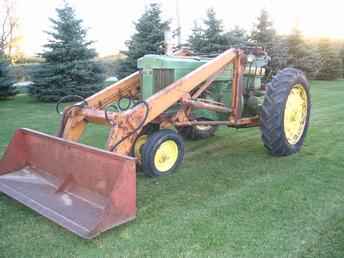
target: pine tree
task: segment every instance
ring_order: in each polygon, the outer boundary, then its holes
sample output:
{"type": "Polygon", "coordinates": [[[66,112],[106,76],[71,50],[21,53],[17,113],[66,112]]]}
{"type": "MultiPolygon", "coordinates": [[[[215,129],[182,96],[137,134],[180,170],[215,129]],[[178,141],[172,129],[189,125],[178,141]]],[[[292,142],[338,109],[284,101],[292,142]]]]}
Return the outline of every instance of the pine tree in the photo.
{"type": "Polygon", "coordinates": [[[263,47],[271,58],[270,66],[271,68],[271,74],[268,74],[266,79],[270,79],[270,76],[276,73],[287,66],[288,58],[288,42],[284,37],[277,35],[272,22],[270,18],[269,13],[264,9],[262,9],[260,14],[257,18],[257,22],[252,32],[250,37],[258,46],[263,47]]]}
{"type": "Polygon", "coordinates": [[[96,57],[96,52],[91,46],[93,41],[87,41],[87,31],[82,24],[82,20],[77,18],[74,10],[65,2],[64,7],[56,9],[57,13],[57,19],[49,19],[53,24],[53,31],[47,33],[50,37],[49,41],[44,47],[44,52],[40,55],[46,60],[39,71],[33,75],[33,79],[34,85],[31,87],[30,94],[42,101],[56,101],[65,96],[70,95],[79,95],[84,97],[88,97],[101,89],[101,84],[104,79],[103,69],[92,60],[96,57]]]}
{"type": "Polygon", "coordinates": [[[329,39],[321,39],[319,42],[319,51],[321,58],[322,65],[321,68],[318,73],[316,78],[322,80],[335,80],[339,78],[341,76],[342,64],[338,51],[333,47],[329,39]]]}
{"type": "Polygon", "coordinates": [[[149,7],[145,12],[138,20],[135,24],[136,32],[129,41],[125,42],[128,48],[127,58],[122,61],[117,72],[118,77],[122,78],[136,71],[137,69],[137,59],[147,54],[163,54],[165,50],[164,42],[165,32],[168,29],[169,23],[163,21],[161,16],[162,12],[158,4],[153,3],[149,7]]]}
{"type": "Polygon", "coordinates": [[[204,31],[204,37],[207,43],[203,48],[202,51],[204,53],[217,53],[222,52],[227,49],[228,49],[228,45],[225,37],[223,34],[223,25],[221,20],[216,17],[216,15],[215,10],[211,8],[207,10],[207,16],[204,22],[206,28],[204,31]]]}
{"type": "Polygon", "coordinates": [[[234,28],[225,34],[226,39],[228,48],[239,48],[248,44],[248,37],[247,32],[243,29],[237,26],[234,27],[234,28]]]}
{"type": "Polygon", "coordinates": [[[340,49],[339,54],[339,55],[342,65],[341,77],[344,78],[344,44],[342,43],[341,42],[341,46],[337,47],[340,49]]]}
{"type": "Polygon", "coordinates": [[[264,9],[262,9],[260,15],[257,19],[257,24],[256,24],[254,29],[251,34],[251,39],[255,41],[258,45],[266,49],[268,51],[266,52],[271,52],[272,48],[273,41],[276,34],[274,27],[273,29],[273,24],[271,20],[270,19],[268,12],[264,9]]]}
{"type": "Polygon", "coordinates": [[[272,73],[273,74],[275,74],[280,70],[287,67],[288,65],[288,42],[287,38],[283,36],[275,35],[271,50],[268,53],[271,58],[271,64],[270,62],[272,73]]]}
{"type": "Polygon", "coordinates": [[[305,44],[301,30],[296,26],[295,26],[292,31],[289,35],[287,41],[288,39],[288,49],[289,59],[288,63],[292,64],[296,64],[297,63],[297,59],[301,58],[307,54],[305,44]]]}
{"type": "Polygon", "coordinates": [[[301,31],[295,26],[292,31],[292,32],[288,37],[288,66],[294,67],[299,69],[305,72],[309,78],[315,78],[317,74],[321,67],[321,58],[317,48],[310,44],[305,42],[301,31]]]}
{"type": "Polygon", "coordinates": [[[9,62],[4,53],[0,52],[0,99],[4,99],[15,96],[17,94],[17,90],[16,89],[13,85],[15,81],[14,82],[14,77],[12,73],[11,74],[10,66],[9,62]]]}
{"type": "Polygon", "coordinates": [[[204,38],[204,35],[202,27],[195,21],[194,24],[194,26],[192,30],[192,34],[190,36],[188,41],[190,45],[192,50],[195,52],[201,52],[206,42],[204,38]]]}
{"type": "Polygon", "coordinates": [[[215,9],[207,9],[206,19],[204,21],[204,29],[197,25],[194,27],[193,32],[189,39],[189,43],[193,51],[197,53],[206,54],[215,54],[220,53],[224,51],[229,48],[227,39],[223,32],[223,25],[221,20],[216,17],[215,9]]]}

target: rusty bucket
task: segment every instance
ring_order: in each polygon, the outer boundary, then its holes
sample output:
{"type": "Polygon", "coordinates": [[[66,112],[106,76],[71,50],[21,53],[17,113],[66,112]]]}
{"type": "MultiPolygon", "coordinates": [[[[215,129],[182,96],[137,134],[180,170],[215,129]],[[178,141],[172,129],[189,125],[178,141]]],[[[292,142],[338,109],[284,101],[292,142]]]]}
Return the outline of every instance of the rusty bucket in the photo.
{"type": "Polygon", "coordinates": [[[136,215],[136,183],[135,160],[131,157],[119,155],[99,149],[66,140],[28,129],[18,129],[12,139],[0,164],[0,191],[34,210],[53,221],[83,238],[90,239],[111,228],[134,219],[136,215]]]}

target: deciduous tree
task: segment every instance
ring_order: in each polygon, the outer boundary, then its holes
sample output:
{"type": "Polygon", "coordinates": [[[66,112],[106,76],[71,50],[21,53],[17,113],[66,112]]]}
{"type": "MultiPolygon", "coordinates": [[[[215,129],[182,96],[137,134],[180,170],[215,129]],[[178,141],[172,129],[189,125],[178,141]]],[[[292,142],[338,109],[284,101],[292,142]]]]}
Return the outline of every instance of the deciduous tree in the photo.
{"type": "Polygon", "coordinates": [[[6,54],[10,59],[12,56],[12,50],[19,47],[17,43],[19,38],[17,34],[18,26],[19,25],[18,18],[15,13],[16,1],[14,0],[0,0],[0,51],[6,54]]]}

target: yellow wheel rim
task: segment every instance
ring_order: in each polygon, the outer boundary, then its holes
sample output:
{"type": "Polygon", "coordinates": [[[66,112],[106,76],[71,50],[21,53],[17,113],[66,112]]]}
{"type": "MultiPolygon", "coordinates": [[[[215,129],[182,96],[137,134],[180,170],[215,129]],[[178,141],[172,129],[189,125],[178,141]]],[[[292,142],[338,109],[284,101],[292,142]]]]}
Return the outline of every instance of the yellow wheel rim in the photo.
{"type": "Polygon", "coordinates": [[[178,158],[179,152],[178,146],[175,141],[171,140],[167,140],[160,145],[155,154],[154,159],[154,164],[156,168],[159,172],[166,172],[172,168],[175,164],[176,163],[178,158]]]}
{"type": "Polygon", "coordinates": [[[135,143],[134,148],[134,154],[136,158],[140,160],[142,159],[141,150],[143,146],[147,141],[148,137],[149,136],[145,134],[138,137],[138,138],[135,143]]]}
{"type": "Polygon", "coordinates": [[[284,115],[284,132],[289,144],[296,144],[301,138],[303,134],[305,128],[308,110],[308,99],[307,92],[301,84],[296,84],[291,90],[288,97],[285,108],[284,115]]]}

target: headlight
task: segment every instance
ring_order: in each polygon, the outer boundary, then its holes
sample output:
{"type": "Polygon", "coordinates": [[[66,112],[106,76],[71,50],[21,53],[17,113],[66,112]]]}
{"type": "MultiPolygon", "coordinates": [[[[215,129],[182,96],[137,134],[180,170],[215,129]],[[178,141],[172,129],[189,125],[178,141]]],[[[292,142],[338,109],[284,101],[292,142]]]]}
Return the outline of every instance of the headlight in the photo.
{"type": "Polygon", "coordinates": [[[253,63],[255,60],[255,56],[251,54],[247,56],[247,62],[249,63],[253,63]]]}

